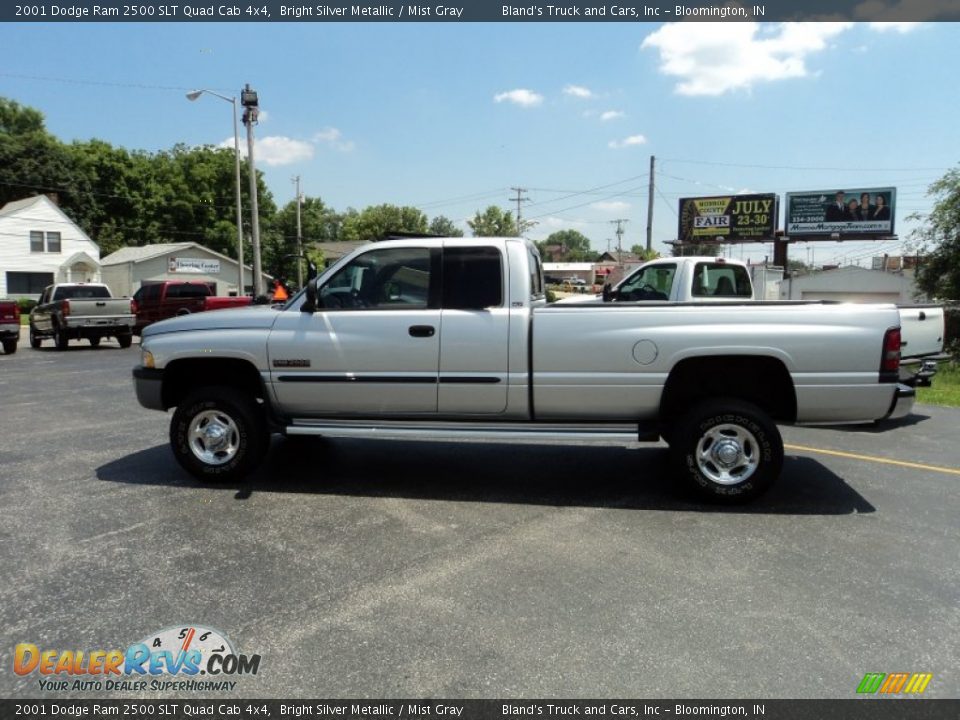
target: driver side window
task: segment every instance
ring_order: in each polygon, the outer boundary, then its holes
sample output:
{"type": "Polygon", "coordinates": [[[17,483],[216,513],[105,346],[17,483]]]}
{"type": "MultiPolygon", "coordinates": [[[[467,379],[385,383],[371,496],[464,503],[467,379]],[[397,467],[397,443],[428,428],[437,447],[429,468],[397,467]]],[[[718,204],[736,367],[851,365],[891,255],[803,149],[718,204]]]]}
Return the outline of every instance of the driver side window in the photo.
{"type": "Polygon", "coordinates": [[[622,299],[639,300],[665,300],[669,298],[676,271],[676,264],[659,264],[647,267],[619,289],[619,294],[622,299]]]}
{"type": "Polygon", "coordinates": [[[427,309],[430,296],[431,268],[430,251],[425,248],[390,248],[372,250],[355,258],[330,278],[321,288],[318,296],[319,304],[324,310],[355,309],[427,309]]]}

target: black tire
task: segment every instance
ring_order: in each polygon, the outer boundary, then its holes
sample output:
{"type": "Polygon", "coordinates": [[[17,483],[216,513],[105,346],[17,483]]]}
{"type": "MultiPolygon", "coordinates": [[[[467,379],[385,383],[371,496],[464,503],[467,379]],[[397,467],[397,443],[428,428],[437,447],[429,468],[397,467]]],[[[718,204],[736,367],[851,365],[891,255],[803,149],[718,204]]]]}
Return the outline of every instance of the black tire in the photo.
{"type": "Polygon", "coordinates": [[[42,339],[36,335],[32,325],[31,325],[29,329],[29,342],[31,347],[35,349],[39,349],[41,347],[42,339]]]}
{"type": "Polygon", "coordinates": [[[195,477],[206,482],[228,482],[243,477],[260,463],[269,445],[269,434],[262,409],[251,396],[239,389],[215,386],[195,390],[189,393],[177,407],[170,425],[170,443],[178,463],[195,477]],[[219,432],[219,437],[202,437],[205,428],[219,432]]]}
{"type": "Polygon", "coordinates": [[[68,349],[69,339],[67,331],[58,327],[55,330],[54,336],[56,349],[62,351],[68,349]]]}
{"type": "Polygon", "coordinates": [[[101,340],[102,339],[98,336],[94,336],[96,337],[90,337],[89,340],[91,347],[95,348],[99,347],[101,340]]]}
{"type": "Polygon", "coordinates": [[[765,412],[753,404],[732,398],[717,398],[701,402],[681,418],[671,434],[671,458],[674,470],[680,479],[702,499],[725,504],[743,503],[754,499],[769,489],[781,472],[783,461],[783,442],[777,426],[765,412]]]}
{"type": "Polygon", "coordinates": [[[119,334],[116,338],[120,347],[125,349],[130,347],[132,343],[132,333],[119,334]]]}
{"type": "Polygon", "coordinates": [[[14,354],[17,349],[18,341],[14,339],[15,340],[6,340],[2,341],[2,346],[5,354],[10,355],[14,354]]]}

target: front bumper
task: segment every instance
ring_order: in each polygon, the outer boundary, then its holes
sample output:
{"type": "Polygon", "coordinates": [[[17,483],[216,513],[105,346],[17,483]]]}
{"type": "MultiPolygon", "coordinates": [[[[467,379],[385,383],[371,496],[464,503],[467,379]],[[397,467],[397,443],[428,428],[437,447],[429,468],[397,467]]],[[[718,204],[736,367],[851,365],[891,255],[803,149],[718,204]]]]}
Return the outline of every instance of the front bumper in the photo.
{"type": "Polygon", "coordinates": [[[133,369],[133,382],[138,402],[145,408],[163,411],[167,409],[164,405],[162,396],[163,378],[163,370],[159,369],[146,368],[138,366],[133,369]]]}
{"type": "Polygon", "coordinates": [[[899,419],[911,414],[916,397],[916,392],[914,387],[898,383],[890,409],[887,414],[883,419],[899,419]]]}

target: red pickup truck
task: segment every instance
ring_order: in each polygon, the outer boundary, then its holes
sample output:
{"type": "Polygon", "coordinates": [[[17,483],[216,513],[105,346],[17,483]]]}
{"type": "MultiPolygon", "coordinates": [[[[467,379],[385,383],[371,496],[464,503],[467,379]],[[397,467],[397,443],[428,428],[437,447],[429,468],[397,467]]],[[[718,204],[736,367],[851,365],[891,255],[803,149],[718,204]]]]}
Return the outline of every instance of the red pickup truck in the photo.
{"type": "Polygon", "coordinates": [[[154,322],[186,314],[245,306],[251,303],[252,298],[248,296],[222,297],[215,296],[211,287],[206,283],[198,281],[163,281],[142,286],[133,296],[133,311],[136,317],[134,332],[139,335],[144,327],[154,322]]]}
{"type": "Polygon", "coordinates": [[[16,352],[20,333],[20,310],[16,301],[0,301],[0,339],[4,352],[9,355],[16,352]]]}

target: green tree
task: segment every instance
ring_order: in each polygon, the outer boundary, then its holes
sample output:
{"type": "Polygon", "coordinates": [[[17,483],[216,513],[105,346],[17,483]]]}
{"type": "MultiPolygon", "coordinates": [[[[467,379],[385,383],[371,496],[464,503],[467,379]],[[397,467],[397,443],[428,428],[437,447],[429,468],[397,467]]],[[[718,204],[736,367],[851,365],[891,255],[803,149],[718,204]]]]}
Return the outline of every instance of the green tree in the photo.
{"type": "Polygon", "coordinates": [[[428,229],[427,218],[423,212],[414,207],[384,204],[368,207],[358,213],[354,211],[348,211],[343,218],[341,241],[375,241],[383,239],[392,233],[403,233],[426,234],[428,229]]]}
{"type": "Polygon", "coordinates": [[[551,234],[543,241],[545,245],[561,245],[567,249],[562,258],[566,262],[594,262],[598,259],[600,254],[591,249],[589,238],[576,230],[561,230],[551,234]]]}
{"type": "Polygon", "coordinates": [[[917,253],[922,256],[916,275],[917,286],[930,297],[942,300],[960,300],[960,168],[953,168],[930,186],[927,193],[934,198],[932,210],[928,215],[912,214],[909,219],[921,221],[921,225],[911,233],[911,239],[915,242],[917,253]]]}
{"type": "Polygon", "coordinates": [[[656,259],[660,257],[659,253],[651,248],[648,252],[645,246],[646,245],[636,244],[630,247],[630,252],[634,254],[644,262],[656,259]]]}
{"type": "Polygon", "coordinates": [[[433,235],[444,237],[463,237],[464,233],[461,229],[457,228],[453,221],[442,215],[440,215],[433,218],[429,225],[429,233],[433,235]]]}
{"type": "Polygon", "coordinates": [[[46,192],[63,193],[73,180],[69,159],[62,144],[46,131],[42,113],[32,108],[22,106],[11,100],[0,98],[0,205],[46,192]]]}
{"type": "Polygon", "coordinates": [[[513,237],[517,235],[516,223],[511,213],[496,206],[490,205],[483,212],[477,211],[473,219],[467,221],[475,237],[513,237]]]}

